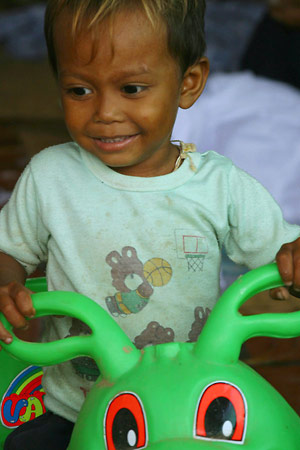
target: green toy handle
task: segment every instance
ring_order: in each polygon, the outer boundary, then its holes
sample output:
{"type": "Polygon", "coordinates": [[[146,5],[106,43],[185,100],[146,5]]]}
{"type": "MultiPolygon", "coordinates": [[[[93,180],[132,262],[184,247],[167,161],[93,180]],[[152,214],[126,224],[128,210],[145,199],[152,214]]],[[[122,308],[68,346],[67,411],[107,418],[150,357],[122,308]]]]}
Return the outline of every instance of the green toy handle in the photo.
{"type": "Polygon", "coordinates": [[[128,370],[136,364],[140,357],[140,351],[136,349],[130,340],[113,319],[102,308],[89,298],[75,292],[52,291],[54,292],[42,292],[32,295],[33,305],[37,312],[35,317],[40,317],[48,315],[66,315],[79,319],[89,326],[93,332],[89,335],[69,337],[65,339],[48,343],[33,343],[25,342],[16,337],[12,331],[12,327],[1,313],[0,320],[13,336],[13,342],[9,344],[1,343],[2,348],[17,358],[41,366],[46,366],[60,363],[79,356],[89,356],[94,359],[101,373],[108,379],[118,377],[120,373],[128,370]],[[115,357],[111,358],[112,353],[115,357]]]}
{"type": "MultiPolygon", "coordinates": [[[[40,292],[32,296],[34,306],[37,312],[37,317],[48,315],[65,315],[73,317],[82,321],[90,327],[92,331],[91,335],[70,337],[62,340],[49,343],[30,343],[22,341],[15,336],[11,344],[0,343],[4,349],[16,357],[36,365],[46,366],[60,363],[79,356],[89,356],[94,359],[102,374],[108,379],[113,379],[128,371],[137,364],[142,354],[134,345],[109,314],[92,300],[77,293],[56,291],[54,292],[40,292]]],[[[215,306],[195,346],[195,353],[207,361],[216,361],[222,363],[229,363],[238,359],[242,343],[253,336],[266,336],[286,338],[300,336],[300,311],[281,314],[262,314],[244,317],[239,312],[239,308],[247,299],[264,290],[283,285],[278,269],[275,263],[251,271],[234,282],[225,292],[215,306]]],[[[8,330],[12,333],[12,327],[0,313],[0,319],[8,330]]]]}
{"type": "Polygon", "coordinates": [[[275,313],[261,314],[249,316],[242,316],[238,311],[241,305],[247,300],[259,292],[284,285],[278,270],[277,265],[275,263],[262,266],[247,273],[235,281],[223,294],[215,306],[201,334],[201,338],[197,343],[195,350],[202,357],[208,360],[213,360],[225,363],[236,361],[239,357],[241,346],[244,342],[250,338],[258,336],[265,336],[281,338],[288,338],[295,337],[300,335],[300,311],[289,313],[275,313]],[[216,330],[222,330],[222,332],[217,333],[216,330]]]}

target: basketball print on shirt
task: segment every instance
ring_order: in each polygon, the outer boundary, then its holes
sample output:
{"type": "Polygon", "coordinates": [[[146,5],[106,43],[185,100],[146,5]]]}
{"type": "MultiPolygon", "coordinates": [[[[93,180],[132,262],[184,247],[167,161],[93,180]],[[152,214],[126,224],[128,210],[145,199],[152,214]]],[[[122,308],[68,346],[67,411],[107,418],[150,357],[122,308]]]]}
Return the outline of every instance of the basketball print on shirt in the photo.
{"type": "Polygon", "coordinates": [[[112,285],[116,288],[117,292],[114,296],[108,296],[105,300],[108,309],[113,316],[127,316],[131,314],[136,314],[143,309],[147,305],[155,287],[161,287],[167,285],[171,279],[173,271],[170,264],[162,258],[156,257],[150,259],[143,264],[138,258],[136,248],[128,246],[122,249],[121,254],[117,251],[113,251],[108,254],[106,258],[107,264],[111,267],[112,285]]]}
{"type": "Polygon", "coordinates": [[[187,266],[187,270],[190,272],[202,272],[204,269],[204,261],[208,254],[208,242],[206,237],[200,232],[195,230],[191,230],[177,229],[175,232],[175,236],[177,252],[177,258],[186,260],[187,266]]]}

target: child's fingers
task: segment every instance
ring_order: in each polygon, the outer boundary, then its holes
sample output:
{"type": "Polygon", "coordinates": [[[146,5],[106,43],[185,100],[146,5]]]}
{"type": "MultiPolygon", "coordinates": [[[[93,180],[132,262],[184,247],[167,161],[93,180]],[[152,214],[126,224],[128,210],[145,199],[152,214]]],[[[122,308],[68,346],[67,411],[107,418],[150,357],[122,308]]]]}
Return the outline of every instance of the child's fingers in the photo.
{"type": "Polygon", "coordinates": [[[299,294],[296,296],[299,296],[300,292],[300,239],[299,239],[294,243],[296,244],[293,248],[292,254],[291,257],[293,268],[293,273],[292,284],[291,288],[294,292],[299,294]]]}
{"type": "Polygon", "coordinates": [[[279,251],[276,256],[276,260],[280,274],[284,283],[288,288],[292,287],[295,292],[300,291],[300,239],[297,239],[296,241],[283,245],[279,251]]]}
{"type": "MultiPolygon", "coordinates": [[[[0,311],[7,317],[6,313],[9,309],[8,305],[12,303],[12,301],[7,294],[1,294],[0,297],[0,311]]],[[[0,322],[0,340],[8,344],[12,341],[12,337],[10,333],[5,329],[4,325],[0,322]]]]}
{"type": "Polygon", "coordinates": [[[289,244],[284,244],[279,251],[276,256],[276,260],[279,272],[285,285],[287,286],[291,286],[293,284],[294,272],[293,254],[292,249],[289,244]]]}
{"type": "MultiPolygon", "coordinates": [[[[13,282],[0,288],[0,310],[12,326],[19,329],[27,327],[27,322],[25,317],[32,317],[36,314],[32,304],[31,295],[30,297],[31,292],[21,284],[17,282],[13,282]]],[[[0,339],[7,343],[11,343],[12,337],[11,335],[0,322],[0,339]]]]}
{"type": "MultiPolygon", "coordinates": [[[[20,312],[16,306],[16,305],[12,299],[8,294],[2,294],[0,297],[0,309],[3,314],[9,322],[9,323],[13,325],[14,328],[23,328],[25,327],[27,323],[25,317],[20,312]]],[[[9,333],[5,333],[6,335],[9,333]]]]}
{"type": "Polygon", "coordinates": [[[282,287],[278,288],[271,289],[269,292],[271,298],[275,300],[288,300],[290,296],[286,288],[282,287]]]}
{"type": "Polygon", "coordinates": [[[0,341],[2,341],[8,344],[12,342],[12,337],[10,333],[5,329],[1,322],[0,323],[0,341]]]}
{"type": "Polygon", "coordinates": [[[19,312],[24,316],[29,318],[33,318],[36,313],[35,309],[34,309],[31,297],[32,292],[21,284],[16,282],[10,284],[9,293],[10,296],[14,301],[19,312]]]}
{"type": "Polygon", "coordinates": [[[300,244],[296,251],[294,251],[293,258],[294,269],[293,282],[293,288],[298,291],[300,292],[300,244]]]}

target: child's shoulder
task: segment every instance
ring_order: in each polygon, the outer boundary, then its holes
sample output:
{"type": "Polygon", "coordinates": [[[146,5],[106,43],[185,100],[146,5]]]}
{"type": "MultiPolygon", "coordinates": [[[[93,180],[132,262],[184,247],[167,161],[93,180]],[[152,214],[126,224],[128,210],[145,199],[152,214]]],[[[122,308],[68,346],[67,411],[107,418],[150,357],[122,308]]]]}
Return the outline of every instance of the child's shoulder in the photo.
{"type": "Polygon", "coordinates": [[[81,168],[82,164],[80,149],[76,143],[72,142],[67,142],[67,143],[56,145],[46,148],[35,155],[31,158],[29,165],[33,174],[38,177],[48,174],[46,175],[58,174],[59,172],[66,173],[69,171],[73,171],[75,167],[81,168]]]}
{"type": "Polygon", "coordinates": [[[212,150],[204,152],[198,152],[193,155],[200,170],[206,168],[210,170],[214,169],[214,170],[218,169],[218,170],[227,172],[231,170],[233,163],[229,158],[218,153],[212,150]]]}
{"type": "Polygon", "coordinates": [[[30,162],[31,166],[35,169],[39,169],[41,166],[45,171],[45,168],[56,167],[56,169],[61,166],[62,168],[67,163],[75,162],[80,160],[80,151],[78,145],[73,142],[65,143],[49,147],[43,150],[38,153],[32,158],[30,162]]]}

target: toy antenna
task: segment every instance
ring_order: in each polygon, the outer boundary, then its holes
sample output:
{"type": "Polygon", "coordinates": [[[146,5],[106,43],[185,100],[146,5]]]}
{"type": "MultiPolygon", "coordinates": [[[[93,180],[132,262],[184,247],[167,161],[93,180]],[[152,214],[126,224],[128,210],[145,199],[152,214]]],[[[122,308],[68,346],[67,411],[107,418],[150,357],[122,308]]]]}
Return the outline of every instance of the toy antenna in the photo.
{"type": "MultiPolygon", "coordinates": [[[[116,322],[101,308],[92,300],[77,293],[56,291],[57,292],[41,292],[32,296],[34,306],[37,312],[36,317],[57,314],[67,315],[79,319],[89,326],[93,333],[89,335],[69,337],[65,339],[48,343],[28,343],[14,337],[13,342],[8,345],[1,342],[1,346],[16,357],[34,364],[42,366],[57,364],[79,356],[89,356],[94,359],[102,375],[108,380],[116,378],[136,365],[140,358],[141,353],[133,344],[116,322]]],[[[11,330],[11,326],[0,313],[1,319],[7,329],[11,330]]]]}
{"type": "Polygon", "coordinates": [[[194,352],[202,359],[209,361],[218,361],[218,363],[231,363],[237,361],[239,357],[242,344],[251,337],[264,336],[282,338],[290,338],[300,335],[300,311],[289,313],[277,313],[261,314],[250,316],[242,316],[238,311],[241,305],[248,299],[254,295],[264,290],[284,285],[278,271],[277,265],[273,263],[253,270],[247,273],[235,281],[223,294],[215,306],[195,346],[194,352]]]}

